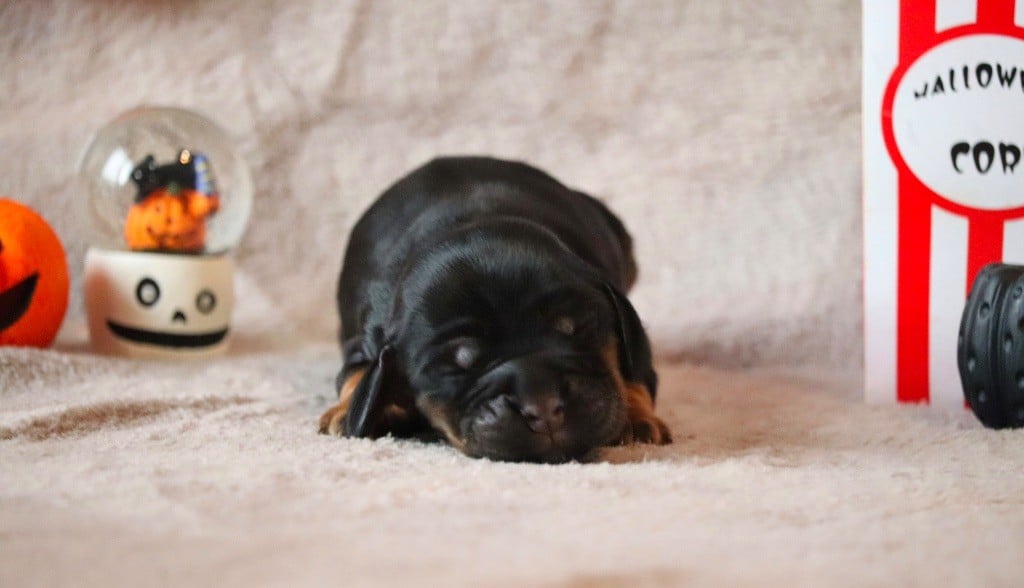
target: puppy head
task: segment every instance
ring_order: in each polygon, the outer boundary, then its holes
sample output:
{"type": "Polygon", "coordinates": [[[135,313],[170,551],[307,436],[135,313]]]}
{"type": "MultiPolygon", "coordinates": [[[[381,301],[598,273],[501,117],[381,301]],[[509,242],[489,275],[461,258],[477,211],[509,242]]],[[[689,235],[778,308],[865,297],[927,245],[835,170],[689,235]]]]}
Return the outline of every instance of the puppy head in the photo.
{"type": "Polygon", "coordinates": [[[471,232],[415,261],[402,283],[388,335],[372,367],[356,391],[349,417],[354,432],[373,430],[376,420],[393,406],[415,407],[450,443],[468,455],[510,461],[560,462],[585,457],[596,448],[618,439],[625,425],[624,381],[642,382],[653,391],[655,385],[648,343],[637,315],[621,292],[601,279],[550,236],[512,230],[498,236],[471,232]]]}

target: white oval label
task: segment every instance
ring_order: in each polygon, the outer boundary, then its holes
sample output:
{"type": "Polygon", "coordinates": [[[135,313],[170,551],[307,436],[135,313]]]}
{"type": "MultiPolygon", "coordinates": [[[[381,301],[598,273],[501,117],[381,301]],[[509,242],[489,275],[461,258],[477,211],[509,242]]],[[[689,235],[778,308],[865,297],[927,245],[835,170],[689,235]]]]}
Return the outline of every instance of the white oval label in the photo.
{"type": "Polygon", "coordinates": [[[893,135],[899,152],[912,173],[931,190],[952,201],[975,209],[998,210],[1024,206],[1024,41],[1006,36],[986,34],[955,39],[939,45],[925,53],[907,70],[895,92],[892,108],[893,135]]]}

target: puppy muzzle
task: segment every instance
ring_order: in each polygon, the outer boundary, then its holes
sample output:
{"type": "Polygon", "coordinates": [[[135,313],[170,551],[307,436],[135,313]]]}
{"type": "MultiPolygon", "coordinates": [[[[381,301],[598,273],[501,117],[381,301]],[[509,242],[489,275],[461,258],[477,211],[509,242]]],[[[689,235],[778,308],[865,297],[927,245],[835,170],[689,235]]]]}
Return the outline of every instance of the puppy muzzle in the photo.
{"type": "Polygon", "coordinates": [[[493,369],[481,382],[491,388],[494,397],[486,404],[489,409],[482,416],[489,420],[507,421],[511,424],[523,424],[534,433],[551,436],[561,431],[565,424],[565,403],[564,394],[568,385],[558,373],[536,358],[527,357],[510,360],[493,369]]]}
{"type": "Polygon", "coordinates": [[[578,457],[581,452],[581,437],[576,429],[581,421],[571,390],[571,378],[567,370],[543,356],[520,356],[494,367],[477,382],[482,393],[478,406],[471,410],[462,424],[469,443],[467,449],[478,456],[519,461],[561,462],[578,457]]]}

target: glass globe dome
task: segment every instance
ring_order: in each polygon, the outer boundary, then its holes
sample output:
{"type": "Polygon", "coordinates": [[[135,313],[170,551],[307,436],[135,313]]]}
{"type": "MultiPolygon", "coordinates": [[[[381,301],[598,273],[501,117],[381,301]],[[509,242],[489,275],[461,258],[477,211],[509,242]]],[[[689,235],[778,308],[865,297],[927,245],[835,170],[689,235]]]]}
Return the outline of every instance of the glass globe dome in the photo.
{"type": "Polygon", "coordinates": [[[98,131],[84,151],[78,166],[79,181],[84,190],[80,208],[89,231],[90,245],[105,249],[188,254],[219,254],[235,248],[244,233],[252,205],[252,180],[245,162],[226,132],[204,116],[183,109],[167,107],[140,107],[124,113],[98,131]]]}

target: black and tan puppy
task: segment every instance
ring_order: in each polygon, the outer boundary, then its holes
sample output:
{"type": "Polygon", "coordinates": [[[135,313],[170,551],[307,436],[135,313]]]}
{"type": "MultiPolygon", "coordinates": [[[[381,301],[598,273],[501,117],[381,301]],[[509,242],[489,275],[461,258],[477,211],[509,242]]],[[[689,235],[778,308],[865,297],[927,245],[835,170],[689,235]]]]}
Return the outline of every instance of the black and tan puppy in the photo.
{"type": "Polygon", "coordinates": [[[386,190],[354,227],[345,257],[338,292],[344,366],[338,378],[339,403],[320,418],[320,432],[356,437],[439,435],[468,455],[502,460],[556,462],[583,458],[600,446],[627,442],[670,443],[670,432],[653,410],[657,381],[647,337],[638,316],[624,294],[636,278],[631,239],[619,220],[598,200],[568,188],[541,171],[525,164],[486,158],[444,158],[417,169],[386,190]]]}

